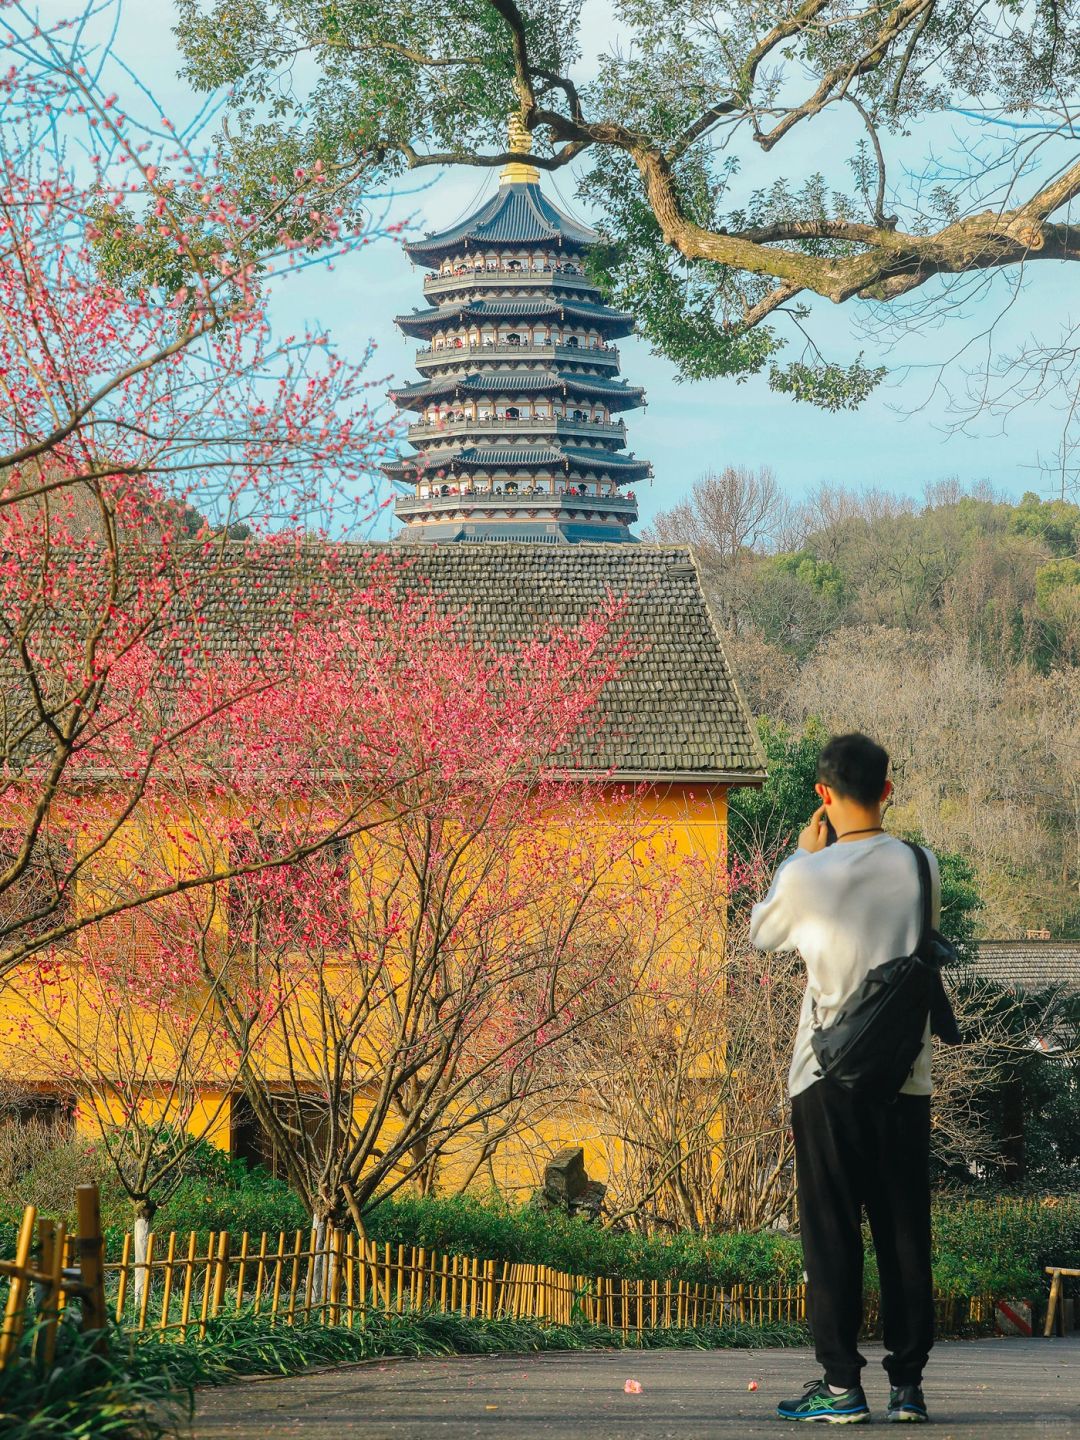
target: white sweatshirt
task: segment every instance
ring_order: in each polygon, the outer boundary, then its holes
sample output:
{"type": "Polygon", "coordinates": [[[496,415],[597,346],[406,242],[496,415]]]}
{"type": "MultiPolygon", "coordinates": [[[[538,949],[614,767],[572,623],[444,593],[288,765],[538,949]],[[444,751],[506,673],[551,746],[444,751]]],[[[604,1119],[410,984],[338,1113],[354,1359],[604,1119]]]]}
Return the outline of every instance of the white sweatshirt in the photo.
{"type": "MultiPolygon", "coordinates": [[[[817,1081],[817,1062],[810,1043],[814,1023],[828,1025],[871,969],[891,959],[913,953],[919,939],[921,913],[916,859],[900,840],[885,834],[837,843],[816,853],[798,850],[778,867],[767,897],[752,908],[750,942],[765,951],[799,950],[808,975],[789,1075],[789,1095],[795,1096],[817,1081]]],[[[901,1094],[931,1094],[931,1044],[929,1021],[923,1047],[901,1094]]],[[[936,858],[927,850],[931,871],[934,925],[939,924],[940,882],[936,858]]]]}

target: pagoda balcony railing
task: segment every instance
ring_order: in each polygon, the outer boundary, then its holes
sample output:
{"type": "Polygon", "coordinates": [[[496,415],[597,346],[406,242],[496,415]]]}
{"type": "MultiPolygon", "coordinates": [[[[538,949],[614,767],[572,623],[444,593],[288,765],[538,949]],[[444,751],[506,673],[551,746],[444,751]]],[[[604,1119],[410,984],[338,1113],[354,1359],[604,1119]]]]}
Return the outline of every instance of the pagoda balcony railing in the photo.
{"type": "Polygon", "coordinates": [[[445,495],[399,497],[395,503],[395,513],[400,517],[426,513],[446,513],[462,509],[521,508],[554,512],[564,509],[604,511],[634,519],[637,515],[637,498],[622,494],[577,494],[537,492],[531,494],[524,488],[509,492],[504,489],[500,492],[475,490],[445,495]]]}
{"type": "Polygon", "coordinates": [[[520,341],[516,343],[508,341],[488,342],[470,340],[458,344],[452,343],[421,348],[415,353],[417,367],[425,367],[434,363],[451,363],[476,356],[513,356],[523,358],[543,358],[560,357],[617,368],[619,364],[619,352],[616,346],[609,344],[569,344],[565,342],[537,341],[520,341]]]}
{"type": "Polygon", "coordinates": [[[479,289],[524,288],[540,292],[547,290],[568,288],[578,291],[598,292],[598,286],[581,271],[564,267],[543,271],[500,268],[470,270],[452,274],[439,274],[426,276],[423,283],[423,294],[429,298],[479,289]]]}
{"type": "Polygon", "coordinates": [[[514,418],[496,417],[475,419],[467,418],[415,423],[408,427],[407,438],[412,444],[459,436],[464,433],[479,436],[531,433],[541,436],[556,435],[580,435],[625,441],[626,427],[623,421],[599,421],[566,417],[526,417],[514,418]]]}

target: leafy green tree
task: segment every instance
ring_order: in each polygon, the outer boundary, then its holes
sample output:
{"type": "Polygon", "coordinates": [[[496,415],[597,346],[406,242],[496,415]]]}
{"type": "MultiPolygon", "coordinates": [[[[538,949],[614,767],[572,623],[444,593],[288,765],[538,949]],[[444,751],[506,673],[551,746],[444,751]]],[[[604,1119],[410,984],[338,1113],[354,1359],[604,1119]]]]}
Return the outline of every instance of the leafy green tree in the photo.
{"type": "MultiPolygon", "coordinates": [[[[407,169],[462,164],[491,168],[507,162],[506,117],[517,112],[536,140],[535,164],[552,171],[578,161],[585,195],[598,207],[606,240],[595,264],[618,300],[632,307],[655,346],[693,377],[767,374],[774,389],[831,410],[859,403],[884,374],[873,360],[826,358],[806,335],[812,300],[895,302],[920,292],[920,318],[934,318],[934,297],[959,310],[946,280],[1080,257],[1080,242],[1066,208],[1080,190],[1080,163],[1072,146],[1070,98],[1080,77],[1077,0],[987,7],[981,0],[900,0],[842,5],[829,0],[732,0],[622,0],[614,7],[618,43],[607,29],[594,55],[578,0],[180,0],[178,34],[188,79],[201,89],[228,86],[233,163],[262,177],[321,161],[334,176],[390,177],[407,169]],[[931,116],[969,115],[966,142],[945,168],[936,158],[931,116]],[[800,352],[784,362],[780,351],[793,338],[800,352]],[[819,145],[800,144],[813,120],[819,145]],[[831,173],[820,172],[823,142],[831,173]],[[989,124],[1004,114],[1019,123],[989,124]]],[[[1077,362],[1064,347],[1046,373],[1071,375],[1077,362]]],[[[1020,363],[1037,375],[1030,345],[1020,363]]]]}
{"type": "Polygon", "coordinates": [[[1025,492],[1019,504],[1011,510],[1010,528],[1014,533],[1027,536],[1044,544],[1053,556],[1059,558],[1074,557],[1080,554],[1080,506],[1063,500],[1044,500],[1033,492],[1025,492]]]}
{"type": "MultiPolygon", "coordinates": [[[[733,790],[729,799],[729,842],[733,855],[747,862],[759,853],[768,857],[788,854],[818,803],[814,789],[818,754],[829,734],[819,720],[811,718],[801,730],[792,730],[763,716],[758,722],[759,737],[766,756],[768,777],[760,788],[733,790]]],[[[963,952],[974,939],[977,916],[982,906],[973,865],[964,855],[938,851],[941,890],[941,930],[963,952]]],[[[903,837],[924,844],[917,831],[903,837]]]]}
{"type": "Polygon", "coordinates": [[[767,778],[759,788],[738,788],[730,791],[728,818],[730,847],[733,855],[747,862],[760,853],[768,857],[789,852],[817,804],[814,788],[818,753],[829,736],[820,722],[811,720],[801,731],[794,731],[763,716],[757,723],[759,738],[766,756],[767,778]]]}

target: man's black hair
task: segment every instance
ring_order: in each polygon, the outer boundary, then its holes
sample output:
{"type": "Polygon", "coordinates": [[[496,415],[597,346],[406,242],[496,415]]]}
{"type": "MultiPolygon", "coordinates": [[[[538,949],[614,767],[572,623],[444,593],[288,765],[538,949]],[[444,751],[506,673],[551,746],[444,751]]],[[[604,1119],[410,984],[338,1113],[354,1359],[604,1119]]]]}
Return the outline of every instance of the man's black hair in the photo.
{"type": "Polygon", "coordinates": [[[874,741],[859,732],[831,737],[819,754],[817,766],[817,779],[839,795],[869,806],[876,804],[881,798],[886,783],[889,757],[886,751],[874,741]]]}

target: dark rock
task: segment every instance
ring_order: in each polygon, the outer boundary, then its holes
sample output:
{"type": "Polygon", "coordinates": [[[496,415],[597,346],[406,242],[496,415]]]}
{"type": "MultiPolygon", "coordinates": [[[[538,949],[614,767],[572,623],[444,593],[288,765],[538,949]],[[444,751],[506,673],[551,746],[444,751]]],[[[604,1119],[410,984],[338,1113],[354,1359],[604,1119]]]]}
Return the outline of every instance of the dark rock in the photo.
{"type": "Polygon", "coordinates": [[[535,1198],[537,1202],[544,1209],[558,1209],[571,1216],[580,1216],[592,1220],[598,1219],[602,1211],[606,1188],[602,1182],[590,1180],[585,1169],[583,1148],[579,1146],[563,1147],[546,1166],[544,1185],[535,1198]]]}

